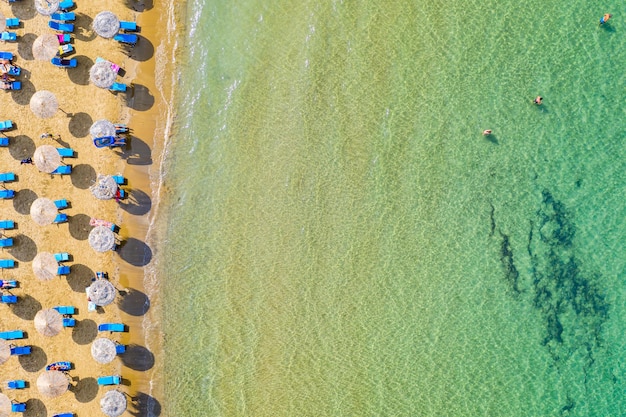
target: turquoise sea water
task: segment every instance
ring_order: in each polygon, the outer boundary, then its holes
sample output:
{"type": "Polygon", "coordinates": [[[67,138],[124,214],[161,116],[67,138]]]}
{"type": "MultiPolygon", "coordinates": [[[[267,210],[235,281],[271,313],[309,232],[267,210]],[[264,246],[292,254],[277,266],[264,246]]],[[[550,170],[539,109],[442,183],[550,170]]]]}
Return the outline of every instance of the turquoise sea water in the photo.
{"type": "Polygon", "coordinates": [[[617,416],[626,413],[625,284],[624,167],[626,27],[622,3],[515,1],[325,2],[320,1],[189,2],[173,145],[166,161],[167,252],[161,254],[166,363],[164,415],[189,416],[617,416]],[[599,28],[598,19],[606,12],[615,13],[609,24],[599,28]],[[542,107],[531,104],[537,94],[545,97],[542,107]],[[483,129],[493,129],[492,137],[481,136],[483,129]]]}

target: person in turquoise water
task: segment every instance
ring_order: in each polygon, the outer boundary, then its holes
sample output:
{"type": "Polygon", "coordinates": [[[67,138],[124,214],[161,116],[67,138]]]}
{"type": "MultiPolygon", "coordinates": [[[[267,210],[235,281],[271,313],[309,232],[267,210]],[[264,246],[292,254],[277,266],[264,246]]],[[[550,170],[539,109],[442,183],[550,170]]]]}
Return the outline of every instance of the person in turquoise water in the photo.
{"type": "Polygon", "coordinates": [[[600,23],[599,24],[601,25],[607,22],[612,16],[612,14],[606,13],[608,14],[604,14],[604,16],[600,19],[600,23]]]}
{"type": "Polygon", "coordinates": [[[541,96],[537,96],[534,100],[533,103],[537,105],[541,105],[542,104],[542,100],[543,100],[541,96]]]}

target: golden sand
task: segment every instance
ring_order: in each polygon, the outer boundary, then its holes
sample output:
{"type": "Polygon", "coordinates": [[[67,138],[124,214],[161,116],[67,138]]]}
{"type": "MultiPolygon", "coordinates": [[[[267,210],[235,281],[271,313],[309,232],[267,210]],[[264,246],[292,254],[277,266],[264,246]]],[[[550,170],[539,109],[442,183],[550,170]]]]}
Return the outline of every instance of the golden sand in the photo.
{"type": "Polygon", "coordinates": [[[80,416],[100,416],[100,398],[112,387],[98,387],[97,376],[121,374],[123,378],[122,391],[128,394],[129,408],[125,415],[148,415],[147,409],[152,408],[154,416],[161,414],[162,392],[156,376],[163,367],[159,361],[160,331],[149,323],[159,322],[154,299],[149,299],[144,284],[144,271],[156,254],[145,236],[153,215],[151,182],[158,174],[161,137],[155,137],[155,132],[163,132],[158,115],[166,114],[164,101],[156,89],[154,81],[156,27],[162,17],[158,4],[101,0],[77,1],[74,40],[78,68],[61,69],[33,58],[31,48],[38,35],[53,32],[47,27],[48,18],[36,13],[32,0],[19,0],[13,4],[0,3],[0,11],[7,17],[19,17],[22,23],[19,29],[10,29],[18,34],[18,42],[0,45],[0,50],[13,52],[16,57],[14,62],[22,68],[22,90],[4,92],[2,120],[11,119],[17,127],[7,133],[10,143],[8,148],[2,148],[2,172],[14,172],[18,179],[5,187],[16,191],[15,199],[0,201],[0,218],[15,220],[16,228],[5,233],[14,239],[14,247],[4,249],[0,258],[16,260],[16,268],[2,271],[1,279],[17,279],[21,285],[10,292],[20,298],[16,305],[1,305],[0,331],[20,329],[28,333],[25,339],[13,341],[14,345],[31,345],[32,353],[27,356],[13,356],[1,366],[2,392],[17,401],[26,403],[30,414],[43,416],[63,412],[73,412],[80,416]],[[115,41],[97,36],[91,29],[91,21],[102,10],[111,10],[122,20],[136,21],[141,28],[139,46],[128,52],[115,41]],[[63,159],[74,168],[70,176],[51,175],[39,172],[34,165],[21,165],[19,160],[32,156],[36,148],[44,144],[75,149],[76,157],[63,159]],[[37,311],[58,305],[72,305],[78,309],[76,328],[66,328],[54,337],[43,336],[34,329],[33,319],[37,311]],[[56,398],[47,398],[39,393],[36,382],[46,365],[56,361],[71,361],[74,366],[70,391],[56,398]],[[92,143],[89,128],[99,118],[127,124],[134,130],[126,148],[96,149],[92,143]],[[130,94],[115,95],[89,83],[89,69],[98,56],[117,64],[123,69],[117,81],[137,86],[130,94]],[[44,282],[33,276],[32,262],[37,252],[70,252],[71,274],[44,282]],[[122,243],[118,252],[96,253],[89,245],[87,237],[91,228],[87,222],[93,217],[113,222],[121,227],[118,237],[122,243]],[[58,225],[38,226],[29,215],[30,204],[38,197],[69,200],[71,206],[64,211],[70,222],[58,225]],[[120,292],[115,303],[88,313],[85,290],[97,271],[108,272],[110,280],[120,292]],[[99,174],[124,174],[129,183],[122,187],[129,192],[129,198],[120,202],[96,200],[88,188],[99,174]],[[99,364],[91,357],[91,342],[98,337],[107,337],[129,346],[129,352],[106,365],[99,364]],[[40,119],[30,111],[29,102],[34,92],[47,89],[56,95],[60,109],[51,119],[40,119]],[[96,325],[106,322],[123,322],[130,328],[128,333],[98,334],[96,325]],[[6,390],[6,380],[25,379],[30,386],[23,390],[6,390]],[[45,131],[62,137],[57,141],[39,138],[45,131]],[[146,339],[154,341],[146,348],[146,339]]]}

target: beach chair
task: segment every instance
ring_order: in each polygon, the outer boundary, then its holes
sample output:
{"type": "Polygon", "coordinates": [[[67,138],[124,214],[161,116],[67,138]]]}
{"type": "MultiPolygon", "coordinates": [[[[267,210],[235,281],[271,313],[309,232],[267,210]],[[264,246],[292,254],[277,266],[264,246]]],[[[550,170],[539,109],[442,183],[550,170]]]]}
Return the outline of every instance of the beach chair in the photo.
{"type": "Polygon", "coordinates": [[[126,182],[125,178],[121,175],[116,175],[112,176],[115,181],[118,185],[124,185],[126,182]]]}
{"type": "Polygon", "coordinates": [[[122,83],[114,82],[112,86],[109,89],[109,91],[117,93],[118,92],[126,92],[128,87],[126,84],[122,83]]]}
{"type": "Polygon", "coordinates": [[[0,301],[1,303],[8,304],[13,304],[17,303],[17,296],[13,295],[2,295],[0,301]]]}
{"type": "Polygon", "coordinates": [[[93,139],[93,143],[97,148],[110,147],[118,147],[126,145],[126,139],[111,136],[107,136],[93,139]]]}
{"type": "Polygon", "coordinates": [[[59,211],[63,209],[68,208],[68,203],[66,199],[60,199],[54,201],[55,205],[59,211]]]}
{"type": "Polygon", "coordinates": [[[26,403],[17,403],[13,402],[11,406],[11,411],[14,412],[25,412],[26,410],[26,403]]]}
{"type": "Polygon", "coordinates": [[[57,306],[52,308],[60,313],[60,314],[65,315],[74,315],[76,310],[74,306],[57,306]]]}
{"type": "Polygon", "coordinates": [[[9,340],[23,339],[24,337],[24,332],[21,330],[12,330],[10,331],[6,331],[0,332],[0,339],[9,340]]]}
{"type": "Polygon", "coordinates": [[[14,229],[15,225],[14,221],[12,220],[0,220],[0,229],[5,230],[7,230],[14,229]]]}
{"type": "Polygon", "coordinates": [[[7,137],[0,137],[0,147],[5,147],[9,146],[9,138],[7,137]]]}
{"type": "Polygon", "coordinates": [[[15,90],[20,90],[21,88],[21,82],[19,81],[13,81],[9,82],[5,82],[2,86],[2,89],[6,91],[15,90]]]}
{"type": "Polygon", "coordinates": [[[60,45],[71,43],[72,39],[71,35],[67,34],[56,34],[57,38],[60,45]]]}
{"type": "Polygon", "coordinates": [[[62,413],[53,415],[52,417],[75,417],[75,414],[71,412],[67,412],[69,413],[62,413]]]}
{"type": "Polygon", "coordinates": [[[56,217],[53,223],[59,224],[57,223],[63,223],[68,221],[67,215],[63,213],[59,213],[56,217]]]}
{"type": "Polygon", "coordinates": [[[72,170],[72,166],[70,165],[61,165],[50,174],[67,175],[71,174],[72,170]]]}
{"type": "Polygon", "coordinates": [[[125,345],[120,344],[116,344],[116,354],[122,354],[126,352],[126,350],[127,346],[125,345]]]}
{"type": "Polygon", "coordinates": [[[117,134],[123,133],[127,133],[131,130],[124,124],[115,124],[116,135],[117,134]]]}
{"type": "Polygon", "coordinates": [[[116,34],[113,39],[121,43],[126,44],[131,46],[135,46],[138,40],[138,36],[135,34],[116,34]]]}
{"type": "MultiPolygon", "coordinates": [[[[60,263],[63,262],[69,261],[69,253],[65,252],[60,252],[62,253],[56,253],[54,254],[56,261],[60,263]]],[[[66,313],[69,314],[74,314],[72,313],[66,313]]]]}
{"type": "Polygon", "coordinates": [[[63,321],[63,327],[75,327],[76,321],[74,318],[65,318],[64,316],[63,321]]]}
{"type": "Polygon", "coordinates": [[[64,0],[59,3],[59,8],[64,12],[66,12],[71,9],[75,6],[75,2],[74,4],[73,0],[64,0]]]}
{"type": "Polygon", "coordinates": [[[6,269],[9,268],[14,268],[15,264],[15,261],[11,259],[0,259],[0,268],[6,269]]]}
{"type": "Polygon", "coordinates": [[[70,266],[64,265],[60,266],[59,266],[57,270],[57,275],[69,275],[70,271],[70,266]]]}
{"type": "Polygon", "coordinates": [[[18,281],[16,280],[0,280],[0,287],[4,289],[8,289],[17,288],[18,286],[18,281]]]}
{"type": "Polygon", "coordinates": [[[11,238],[3,238],[1,239],[0,240],[0,248],[12,247],[13,245],[13,239],[11,238]]]}
{"type": "Polygon", "coordinates": [[[9,199],[14,198],[15,194],[15,191],[13,190],[0,190],[0,199],[9,199]]]}
{"type": "Polygon", "coordinates": [[[12,61],[13,59],[13,53],[4,51],[0,51],[0,58],[1,60],[5,60],[12,61]]]}
{"type": "Polygon", "coordinates": [[[67,371],[71,370],[72,366],[72,363],[68,361],[58,361],[60,362],[55,362],[50,364],[46,366],[45,370],[52,370],[67,371]]]}
{"type": "Polygon", "coordinates": [[[60,157],[74,157],[74,150],[70,148],[57,148],[58,153],[62,156],[60,157]]]}
{"type": "Polygon", "coordinates": [[[12,129],[13,127],[14,126],[12,121],[10,120],[3,120],[5,121],[0,121],[0,131],[6,131],[12,129]]]}
{"type": "Polygon", "coordinates": [[[75,13],[73,12],[63,12],[59,13],[54,13],[49,17],[53,20],[61,21],[66,22],[71,21],[75,21],[75,13]]]}
{"type": "Polygon", "coordinates": [[[4,182],[15,181],[15,174],[12,172],[8,172],[6,173],[0,173],[0,182],[4,182]]]}
{"type": "Polygon", "coordinates": [[[74,47],[70,44],[62,44],[64,45],[60,45],[56,56],[63,57],[74,52],[74,47]]]}
{"type": "Polygon", "coordinates": [[[67,60],[69,59],[63,59],[59,57],[55,57],[51,59],[51,63],[56,66],[62,68],[73,68],[77,67],[77,60],[74,58],[67,60]]]}
{"type": "Polygon", "coordinates": [[[11,76],[19,76],[21,73],[21,68],[17,66],[13,65],[11,65],[8,70],[7,74],[11,76]]]}
{"type": "Polygon", "coordinates": [[[124,32],[137,32],[138,28],[136,22],[124,21],[120,21],[120,29],[124,32]]]}
{"type": "Polygon", "coordinates": [[[28,346],[20,346],[12,347],[11,350],[11,355],[18,355],[16,356],[23,355],[27,355],[31,354],[31,346],[26,345],[28,346]]]}
{"type": "Polygon", "coordinates": [[[17,34],[13,32],[4,31],[6,32],[0,32],[0,40],[3,41],[17,41],[17,34]]]}
{"type": "Polygon", "coordinates": [[[121,323],[105,323],[98,325],[98,331],[120,332],[126,332],[127,330],[125,325],[121,323]]]}
{"type": "Polygon", "coordinates": [[[20,21],[18,18],[12,17],[14,18],[6,18],[6,27],[9,28],[18,28],[20,25],[20,21]]]}
{"type": "Polygon", "coordinates": [[[22,389],[26,388],[26,381],[22,380],[11,380],[13,381],[8,381],[7,385],[9,389],[22,389]]]}
{"type": "Polygon", "coordinates": [[[106,376],[98,377],[97,380],[98,385],[119,385],[121,382],[121,376],[106,376]]]}
{"type": "Polygon", "coordinates": [[[52,20],[48,21],[48,26],[52,29],[57,31],[62,32],[70,33],[74,31],[74,25],[70,23],[63,23],[52,20]]]}

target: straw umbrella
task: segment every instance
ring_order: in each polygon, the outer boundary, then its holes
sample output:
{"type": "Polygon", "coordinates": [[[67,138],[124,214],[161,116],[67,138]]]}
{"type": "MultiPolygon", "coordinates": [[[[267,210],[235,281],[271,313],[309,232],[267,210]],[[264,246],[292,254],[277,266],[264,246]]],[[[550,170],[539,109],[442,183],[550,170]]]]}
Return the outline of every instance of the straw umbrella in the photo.
{"type": "Polygon", "coordinates": [[[127,405],[127,401],[125,395],[119,391],[115,390],[111,390],[106,393],[100,402],[102,412],[110,417],[117,417],[124,413],[126,409],[127,405]]]}
{"type": "Polygon", "coordinates": [[[45,281],[51,280],[57,276],[58,264],[54,255],[48,252],[39,252],[35,257],[33,261],[32,268],[35,275],[38,279],[45,281]]]}
{"type": "Polygon", "coordinates": [[[45,16],[49,16],[59,10],[59,0],[35,0],[35,8],[40,14],[45,16]]]}
{"type": "Polygon", "coordinates": [[[44,90],[37,91],[31,98],[30,103],[31,111],[37,116],[41,118],[48,118],[53,117],[59,108],[58,102],[55,95],[52,92],[44,90]]]}
{"type": "Polygon", "coordinates": [[[97,199],[105,200],[113,198],[116,194],[118,190],[118,186],[115,180],[112,176],[99,174],[96,183],[90,187],[92,193],[97,199]]]}
{"type": "Polygon", "coordinates": [[[112,340],[105,338],[98,338],[92,343],[91,350],[92,357],[98,362],[102,364],[107,364],[114,360],[117,354],[116,349],[116,345],[112,340]]]}
{"type": "Polygon", "coordinates": [[[95,251],[100,252],[105,252],[111,250],[115,247],[115,235],[111,229],[103,226],[97,226],[89,232],[88,240],[90,245],[95,251]]]}
{"type": "Polygon", "coordinates": [[[11,400],[4,394],[0,394],[0,417],[10,417],[12,411],[11,410],[11,400]]]}
{"type": "Polygon", "coordinates": [[[69,381],[67,376],[63,372],[54,370],[52,371],[45,371],[37,378],[37,386],[40,393],[48,397],[57,397],[66,392],[69,388],[69,381]]]}
{"type": "Polygon", "coordinates": [[[116,132],[116,129],[114,124],[108,120],[104,119],[95,121],[90,128],[90,133],[94,139],[95,138],[109,136],[115,136],[116,132]]]}
{"type": "Polygon", "coordinates": [[[53,201],[47,198],[40,197],[33,202],[30,209],[30,214],[32,218],[37,224],[42,226],[52,224],[58,213],[58,209],[53,201]]]}
{"type": "Polygon", "coordinates": [[[46,33],[39,36],[34,42],[32,48],[33,55],[36,59],[44,61],[48,61],[52,59],[58,53],[59,49],[59,43],[56,35],[50,33],[46,33]]]}
{"type": "Polygon", "coordinates": [[[50,337],[54,336],[61,332],[63,328],[63,318],[61,314],[57,311],[53,309],[46,309],[44,310],[40,310],[36,315],[34,319],[34,325],[38,332],[45,336],[50,337]]]}
{"type": "Polygon", "coordinates": [[[39,170],[46,173],[51,173],[57,169],[61,164],[62,161],[61,156],[58,151],[54,146],[50,145],[42,145],[37,148],[33,156],[33,161],[39,170]]]}
{"type": "Polygon", "coordinates": [[[110,282],[103,279],[100,279],[93,282],[87,289],[87,294],[90,300],[95,304],[99,306],[105,306],[112,303],[115,299],[116,295],[116,289],[110,282]]]}
{"type": "Polygon", "coordinates": [[[6,340],[2,339],[0,339],[0,364],[6,362],[9,358],[11,354],[11,350],[10,345],[6,340]]]}
{"type": "Polygon", "coordinates": [[[106,38],[113,38],[118,32],[120,28],[120,22],[116,15],[109,11],[104,11],[97,14],[92,22],[92,26],[95,32],[100,36],[106,38]]]}
{"type": "Polygon", "coordinates": [[[6,27],[6,19],[4,15],[0,12],[0,32],[1,32],[5,31],[6,27]]]}
{"type": "Polygon", "coordinates": [[[117,73],[112,67],[110,61],[102,61],[94,63],[90,70],[90,81],[98,87],[103,88],[107,88],[111,87],[114,83],[117,77],[117,73]]]}

